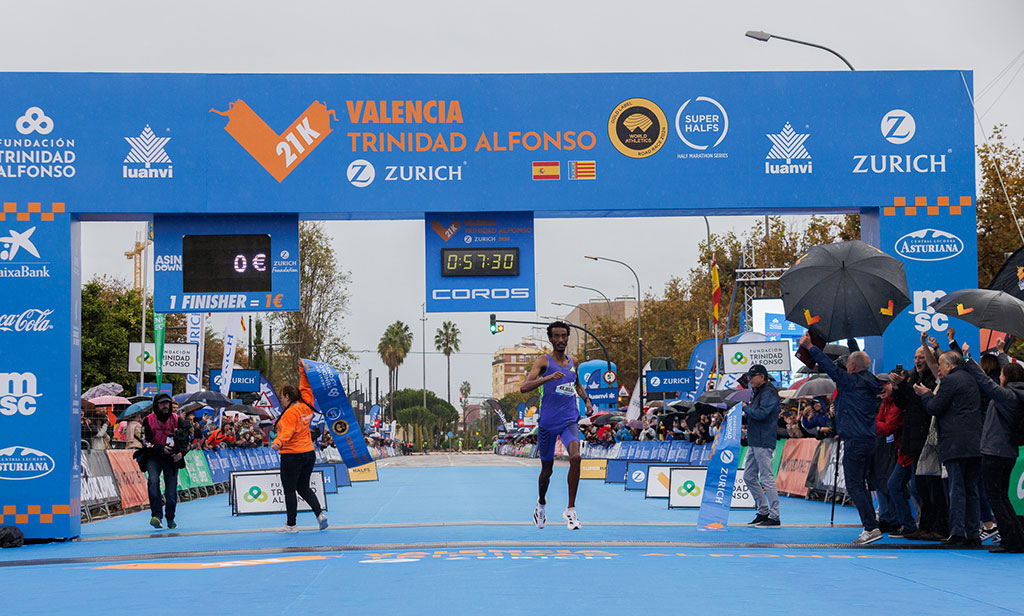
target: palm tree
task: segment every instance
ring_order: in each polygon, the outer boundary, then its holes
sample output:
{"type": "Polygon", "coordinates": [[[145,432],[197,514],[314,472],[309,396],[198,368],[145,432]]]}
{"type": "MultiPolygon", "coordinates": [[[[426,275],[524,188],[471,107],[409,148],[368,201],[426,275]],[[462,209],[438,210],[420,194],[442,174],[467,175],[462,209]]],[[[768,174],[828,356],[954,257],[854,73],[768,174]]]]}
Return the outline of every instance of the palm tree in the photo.
{"type": "Polygon", "coordinates": [[[444,321],[441,327],[437,329],[434,341],[435,348],[446,356],[447,362],[447,401],[451,405],[450,358],[451,354],[460,350],[460,343],[459,336],[461,332],[457,326],[452,321],[444,321]]]}
{"type": "Polygon", "coordinates": [[[396,321],[387,327],[378,344],[378,353],[384,364],[389,368],[389,406],[393,419],[395,414],[393,407],[393,393],[397,386],[398,367],[403,363],[411,347],[413,337],[409,326],[400,321],[396,321]]]}

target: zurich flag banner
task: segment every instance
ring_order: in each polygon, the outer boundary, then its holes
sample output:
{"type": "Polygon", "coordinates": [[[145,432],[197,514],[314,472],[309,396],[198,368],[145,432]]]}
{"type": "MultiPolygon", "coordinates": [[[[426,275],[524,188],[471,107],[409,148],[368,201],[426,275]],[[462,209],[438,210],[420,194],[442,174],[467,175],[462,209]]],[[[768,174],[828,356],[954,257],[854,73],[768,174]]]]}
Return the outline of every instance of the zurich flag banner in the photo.
{"type": "Polygon", "coordinates": [[[706,339],[697,345],[692,352],[687,368],[694,371],[694,376],[695,386],[694,390],[684,393],[683,397],[694,401],[698,396],[707,390],[707,383],[712,371],[714,367],[716,348],[714,339],[706,339]]]}
{"type": "Polygon", "coordinates": [[[366,446],[363,434],[343,386],[343,380],[338,371],[328,364],[309,360],[300,359],[300,381],[303,394],[311,393],[316,405],[323,413],[325,424],[330,431],[346,466],[353,468],[374,462],[366,446]]]}
{"type": "Polygon", "coordinates": [[[727,526],[738,462],[743,404],[733,406],[727,414],[723,427],[712,443],[712,454],[707,466],[707,471],[697,523],[698,530],[725,530],[727,526]]]}

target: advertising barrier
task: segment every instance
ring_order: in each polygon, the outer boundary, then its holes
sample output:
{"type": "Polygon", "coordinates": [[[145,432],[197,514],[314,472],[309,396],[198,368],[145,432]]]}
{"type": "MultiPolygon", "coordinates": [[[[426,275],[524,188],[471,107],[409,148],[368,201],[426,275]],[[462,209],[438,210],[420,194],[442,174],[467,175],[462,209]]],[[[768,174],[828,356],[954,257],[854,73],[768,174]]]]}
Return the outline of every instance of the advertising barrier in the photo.
{"type": "Polygon", "coordinates": [[[626,476],[628,464],[628,460],[616,459],[608,459],[606,467],[605,483],[611,483],[624,484],[626,481],[626,476]]]}
{"type": "MultiPolygon", "coordinates": [[[[700,508],[703,488],[706,479],[707,469],[702,467],[673,467],[670,472],[670,483],[668,508],[700,508]]],[[[730,509],[755,509],[756,505],[741,475],[737,475],[733,490],[730,509]]]]}
{"type": "Polygon", "coordinates": [[[94,505],[115,502],[120,500],[113,470],[105,451],[90,450],[81,452],[82,475],[81,480],[81,496],[83,505],[94,505]]]}
{"type": "Polygon", "coordinates": [[[703,495],[697,522],[698,528],[702,530],[724,530],[727,526],[738,461],[737,457],[740,448],[742,415],[742,405],[736,405],[727,412],[722,428],[713,441],[712,454],[708,463],[703,495]]]}
{"type": "Polygon", "coordinates": [[[133,457],[134,450],[105,450],[106,454],[114,474],[121,500],[122,507],[126,509],[149,504],[147,480],[146,475],[140,471],[137,463],[133,457]]]}
{"type": "Polygon", "coordinates": [[[648,467],[653,463],[660,462],[651,460],[643,461],[630,460],[627,465],[625,490],[630,491],[646,491],[648,471],[648,467]]]}
{"type": "Polygon", "coordinates": [[[378,478],[376,462],[371,462],[371,463],[356,467],[348,467],[348,473],[349,479],[351,483],[371,481],[378,481],[378,478]]]}
{"type": "Polygon", "coordinates": [[[674,468],[680,468],[667,465],[660,465],[652,464],[648,467],[645,491],[645,498],[668,498],[670,487],[670,471],[674,468]]]}
{"type": "MultiPolygon", "coordinates": [[[[279,470],[263,470],[261,471],[242,471],[230,473],[230,483],[229,496],[232,507],[232,515],[239,515],[263,513],[284,513],[286,509],[279,470]]],[[[315,494],[322,509],[327,511],[323,473],[315,470],[310,477],[310,488],[315,494]]],[[[298,501],[298,511],[311,511],[309,505],[299,496],[298,501]]]]}
{"type": "Polygon", "coordinates": [[[776,479],[776,487],[779,492],[790,495],[805,497],[808,492],[806,481],[809,470],[815,462],[818,445],[818,441],[814,439],[797,438],[786,440],[783,448],[782,459],[776,479]]]}
{"type": "Polygon", "coordinates": [[[605,479],[607,470],[607,459],[581,459],[580,479],[605,479]]]}

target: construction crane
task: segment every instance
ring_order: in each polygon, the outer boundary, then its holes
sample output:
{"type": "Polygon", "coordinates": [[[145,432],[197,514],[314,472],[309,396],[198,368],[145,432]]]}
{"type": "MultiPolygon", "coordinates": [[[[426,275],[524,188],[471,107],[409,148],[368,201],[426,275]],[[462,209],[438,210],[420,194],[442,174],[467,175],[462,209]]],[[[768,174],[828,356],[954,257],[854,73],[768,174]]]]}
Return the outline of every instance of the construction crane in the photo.
{"type": "Polygon", "coordinates": [[[148,238],[143,241],[145,232],[141,231],[136,231],[136,238],[133,249],[124,253],[127,258],[133,261],[134,271],[134,284],[133,288],[142,292],[143,280],[143,253],[147,247],[151,242],[148,238]]]}

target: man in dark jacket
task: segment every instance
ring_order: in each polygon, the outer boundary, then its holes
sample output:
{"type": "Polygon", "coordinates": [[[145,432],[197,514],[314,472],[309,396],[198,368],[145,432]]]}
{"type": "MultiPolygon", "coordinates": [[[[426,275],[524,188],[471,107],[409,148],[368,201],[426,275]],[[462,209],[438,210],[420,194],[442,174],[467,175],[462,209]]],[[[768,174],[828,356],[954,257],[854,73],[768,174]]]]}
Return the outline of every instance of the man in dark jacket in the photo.
{"type": "Polygon", "coordinates": [[[963,368],[963,358],[958,352],[948,351],[940,356],[938,366],[940,382],[937,393],[933,394],[920,384],[913,388],[922,398],[925,409],[929,414],[938,418],[938,451],[940,460],[946,468],[949,482],[949,511],[950,537],[942,543],[950,546],[979,545],[980,510],[978,484],[980,477],[982,419],[979,389],[974,379],[963,368]]]}
{"type": "Polygon", "coordinates": [[[744,480],[758,508],[757,516],[748,524],[760,527],[780,527],[779,501],[773,472],[773,460],[777,434],[776,429],[780,408],[780,398],[777,390],[770,382],[770,378],[764,365],[754,364],[746,374],[753,394],[751,400],[744,408],[747,421],[747,436],[748,448],[745,463],[744,480]]]}
{"type": "Polygon", "coordinates": [[[855,541],[855,545],[866,545],[882,538],[871,497],[867,487],[869,470],[874,463],[875,441],[875,421],[879,405],[878,395],[881,391],[881,385],[870,371],[870,357],[862,351],[851,353],[846,363],[846,371],[837,366],[820,350],[813,345],[808,334],[804,334],[799,344],[808,351],[811,357],[829,376],[836,383],[837,393],[835,405],[837,436],[841,439],[843,448],[843,468],[847,492],[857,507],[864,529],[855,541]]]}
{"type": "MultiPolygon", "coordinates": [[[[931,417],[925,410],[920,396],[914,392],[913,385],[922,384],[930,391],[934,389],[936,381],[925,361],[925,349],[918,347],[914,357],[914,369],[909,372],[893,373],[891,378],[895,386],[892,398],[903,411],[904,420],[897,460],[909,461],[909,465],[897,464],[889,478],[888,489],[897,506],[901,520],[912,520],[909,504],[910,496],[908,486],[916,471],[917,464],[929,432],[931,417]]],[[[918,498],[920,510],[920,523],[916,530],[904,523],[901,535],[908,539],[940,539],[946,537],[948,512],[941,477],[919,476],[917,482],[918,498]]]]}
{"type": "Polygon", "coordinates": [[[172,412],[172,399],[167,393],[158,393],[154,399],[152,406],[154,411],[147,416],[143,422],[146,467],[148,476],[148,492],[152,515],[151,526],[160,529],[165,510],[168,529],[176,529],[175,515],[177,496],[177,481],[178,469],[184,466],[183,456],[188,452],[191,428],[180,416],[172,412]],[[164,495],[160,491],[160,475],[164,478],[164,495]]]}

